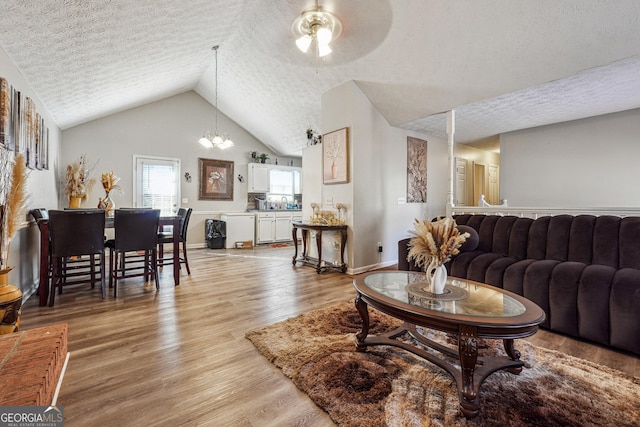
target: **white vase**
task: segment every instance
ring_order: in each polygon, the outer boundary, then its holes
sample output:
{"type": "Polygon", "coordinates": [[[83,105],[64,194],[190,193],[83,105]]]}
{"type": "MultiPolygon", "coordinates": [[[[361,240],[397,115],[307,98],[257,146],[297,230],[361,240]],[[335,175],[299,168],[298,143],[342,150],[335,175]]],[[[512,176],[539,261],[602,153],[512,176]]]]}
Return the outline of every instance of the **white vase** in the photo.
{"type": "Polygon", "coordinates": [[[429,288],[428,291],[434,294],[440,294],[444,293],[445,286],[447,279],[447,272],[446,268],[443,264],[439,264],[434,257],[427,268],[426,272],[427,280],[429,284],[429,288]]]}

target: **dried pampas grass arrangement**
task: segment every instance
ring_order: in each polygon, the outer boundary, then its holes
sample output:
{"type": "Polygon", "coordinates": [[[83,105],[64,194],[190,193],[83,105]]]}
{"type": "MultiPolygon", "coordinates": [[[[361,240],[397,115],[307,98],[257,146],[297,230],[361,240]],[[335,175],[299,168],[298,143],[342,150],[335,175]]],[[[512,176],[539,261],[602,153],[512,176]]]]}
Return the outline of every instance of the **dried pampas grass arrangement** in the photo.
{"type": "Polygon", "coordinates": [[[451,257],[458,254],[460,246],[466,241],[466,238],[470,236],[469,233],[460,234],[455,222],[452,217],[448,217],[435,221],[421,220],[415,219],[414,230],[409,231],[414,237],[410,240],[407,260],[414,260],[418,266],[426,267],[434,258],[438,265],[442,265],[451,259],[451,257]]]}
{"type": "Polygon", "coordinates": [[[0,177],[2,181],[2,188],[0,191],[0,269],[4,270],[8,268],[9,245],[11,241],[26,219],[28,196],[26,185],[27,185],[27,171],[24,158],[21,154],[16,155],[13,162],[10,158],[10,152],[6,150],[0,150],[0,177]]]}

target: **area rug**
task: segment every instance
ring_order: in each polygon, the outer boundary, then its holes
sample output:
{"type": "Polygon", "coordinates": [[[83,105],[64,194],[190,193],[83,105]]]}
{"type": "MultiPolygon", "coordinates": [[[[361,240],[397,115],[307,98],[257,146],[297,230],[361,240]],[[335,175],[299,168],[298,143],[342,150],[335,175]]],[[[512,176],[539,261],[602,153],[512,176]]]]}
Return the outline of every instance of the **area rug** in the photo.
{"type": "Polygon", "coordinates": [[[271,248],[282,248],[291,246],[290,244],[286,243],[275,243],[270,245],[271,248]]]}
{"type": "MultiPolygon", "coordinates": [[[[456,386],[451,376],[440,368],[401,349],[387,346],[368,347],[366,353],[355,352],[355,335],[360,329],[360,318],[352,303],[342,303],[327,308],[307,313],[276,324],[248,332],[246,336],[267,359],[272,362],[340,426],[633,426],[640,425],[640,380],[603,366],[534,345],[522,340],[516,340],[516,347],[521,353],[525,367],[519,376],[500,371],[488,377],[480,388],[481,410],[479,417],[467,421],[460,412],[456,386]]],[[[371,334],[376,334],[399,325],[398,321],[370,308],[371,334]]],[[[480,343],[480,353],[504,353],[499,340],[487,340],[480,343]]],[[[455,337],[440,333],[424,332],[431,338],[455,348],[455,337]]]]}

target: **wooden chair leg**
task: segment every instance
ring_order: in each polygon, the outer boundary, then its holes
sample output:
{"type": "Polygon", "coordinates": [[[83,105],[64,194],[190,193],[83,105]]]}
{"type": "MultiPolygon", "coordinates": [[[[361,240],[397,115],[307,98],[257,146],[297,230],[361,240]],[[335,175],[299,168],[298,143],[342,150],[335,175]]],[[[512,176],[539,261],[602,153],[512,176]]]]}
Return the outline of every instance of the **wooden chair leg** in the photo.
{"type": "Polygon", "coordinates": [[[187,254],[186,241],[183,241],[183,249],[182,247],[184,261],[185,265],[188,275],[191,275],[190,270],[188,262],[187,254]]]}
{"type": "Polygon", "coordinates": [[[118,264],[119,252],[115,251],[114,252],[114,268],[112,273],[113,277],[114,298],[117,298],[118,275],[118,264]]]}
{"type": "Polygon", "coordinates": [[[95,262],[95,257],[92,253],[90,256],[90,262],[91,282],[91,289],[95,288],[96,277],[95,262]]]}
{"type": "Polygon", "coordinates": [[[53,261],[54,263],[52,272],[52,276],[49,295],[49,307],[53,307],[55,299],[55,295],[56,287],[62,288],[62,285],[58,286],[59,281],[63,272],[63,263],[62,259],[58,258],[53,261]]]}
{"type": "Polygon", "coordinates": [[[110,248],[109,251],[109,272],[108,270],[109,278],[109,288],[113,288],[113,279],[114,259],[114,250],[110,248]]]}
{"type": "Polygon", "coordinates": [[[158,255],[156,251],[157,250],[152,250],[152,257],[153,273],[156,286],[156,288],[158,291],[160,290],[158,272],[158,265],[157,267],[158,259],[158,255]]]}
{"type": "Polygon", "coordinates": [[[106,299],[106,292],[105,271],[105,256],[104,252],[99,255],[100,259],[100,269],[101,289],[102,299],[106,299]]]}

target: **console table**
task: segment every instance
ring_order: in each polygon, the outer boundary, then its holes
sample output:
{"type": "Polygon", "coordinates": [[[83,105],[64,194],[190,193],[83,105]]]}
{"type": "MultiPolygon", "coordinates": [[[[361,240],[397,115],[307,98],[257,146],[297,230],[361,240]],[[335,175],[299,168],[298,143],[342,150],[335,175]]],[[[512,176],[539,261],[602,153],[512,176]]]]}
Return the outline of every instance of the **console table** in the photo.
{"type": "Polygon", "coordinates": [[[347,225],[328,225],[314,224],[297,221],[292,222],[292,234],[295,250],[292,262],[294,266],[299,262],[309,265],[315,265],[317,274],[327,270],[336,270],[345,273],[347,269],[347,265],[344,261],[344,252],[347,240],[347,225]],[[340,239],[340,262],[337,266],[336,264],[322,261],[322,235],[324,231],[338,232],[340,239]],[[309,257],[308,252],[309,247],[307,243],[310,231],[316,231],[316,241],[318,258],[309,257]],[[298,258],[298,251],[297,230],[300,229],[302,234],[303,248],[302,255],[298,258]]]}

